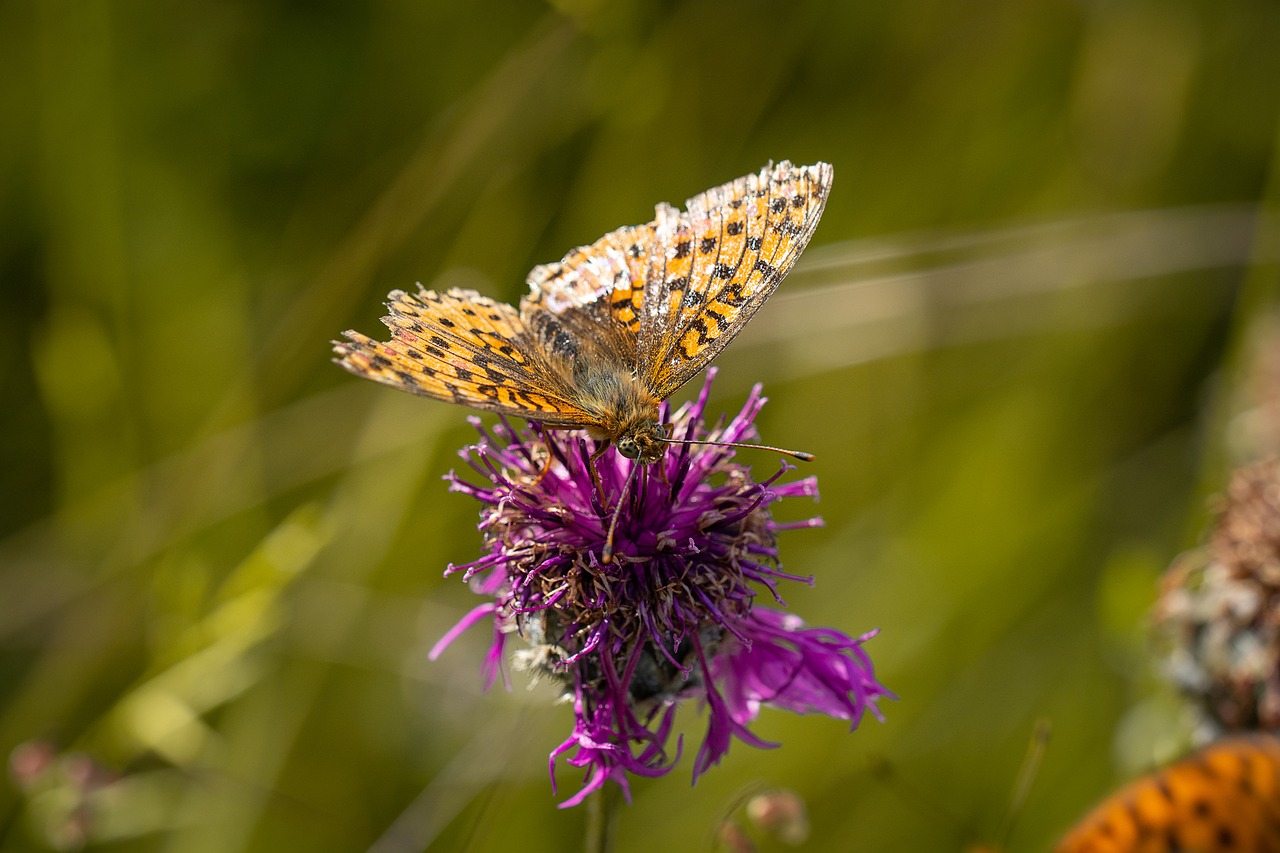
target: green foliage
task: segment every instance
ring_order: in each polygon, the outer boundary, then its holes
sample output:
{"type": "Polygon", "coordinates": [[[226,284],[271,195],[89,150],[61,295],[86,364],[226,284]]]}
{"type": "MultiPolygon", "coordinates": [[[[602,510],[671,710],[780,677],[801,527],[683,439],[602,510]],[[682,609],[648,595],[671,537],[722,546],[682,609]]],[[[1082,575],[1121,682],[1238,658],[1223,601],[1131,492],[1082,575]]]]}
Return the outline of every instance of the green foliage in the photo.
{"type": "Polygon", "coordinates": [[[1055,734],[1010,846],[1039,850],[1129,767],[1114,761],[1186,731],[1157,679],[1143,628],[1160,570],[1205,529],[1205,494],[1224,483],[1243,328],[1274,294],[1275,238],[1253,216],[1275,206],[1280,9],[1262,0],[1224,2],[744,3],[565,0],[551,4],[195,2],[40,0],[0,8],[0,375],[7,411],[0,423],[0,754],[14,754],[14,780],[0,788],[0,850],[95,847],[124,851],[566,850],[579,846],[584,814],[555,811],[544,756],[566,734],[570,713],[540,690],[480,692],[481,630],[429,665],[424,652],[475,600],[442,569],[478,553],[473,505],[440,482],[468,435],[464,411],[356,381],[329,364],[328,341],[348,327],[374,334],[384,293],[413,283],[469,286],[514,302],[529,267],[774,159],[833,162],[836,184],[812,248],[761,315],[721,358],[716,408],[734,411],[752,381],[768,381],[763,440],[817,453],[826,528],[785,534],[786,567],[818,582],[788,603],[811,623],[882,632],[867,648],[898,701],[852,736],[835,722],[766,712],[760,734],[786,746],[766,753],[739,746],[690,793],[688,756],[669,778],[640,784],[620,828],[619,850],[706,849],[724,812],[758,780],[796,790],[809,806],[812,850],[948,850],[962,824],[993,834],[1036,718],[1051,718],[1055,734]],[[956,820],[920,816],[868,770],[879,754],[956,820]]]}

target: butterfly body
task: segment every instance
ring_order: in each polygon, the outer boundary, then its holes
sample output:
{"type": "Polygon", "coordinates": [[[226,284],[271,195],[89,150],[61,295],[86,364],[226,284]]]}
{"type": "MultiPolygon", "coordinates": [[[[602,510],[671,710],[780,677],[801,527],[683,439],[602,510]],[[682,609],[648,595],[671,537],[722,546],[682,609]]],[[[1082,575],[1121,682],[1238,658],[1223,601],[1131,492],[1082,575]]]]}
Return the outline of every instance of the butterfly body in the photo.
{"type": "Polygon", "coordinates": [[[684,212],[660,203],[651,223],[621,228],[567,254],[560,262],[536,267],[527,278],[530,290],[517,309],[468,290],[391,292],[385,324],[392,330],[392,340],[382,343],[350,330],[346,342],[335,342],[336,361],[350,372],[412,393],[540,422],[550,428],[580,428],[616,446],[623,455],[649,464],[662,458],[667,436],[659,417],[659,404],[702,369],[731,341],[777,287],[807,243],[822,213],[833,173],[826,163],[797,167],[785,161],[691,198],[684,212]]]}
{"type": "Polygon", "coordinates": [[[630,374],[615,364],[607,364],[589,368],[581,378],[579,400],[584,410],[593,414],[598,421],[586,427],[593,438],[610,440],[624,456],[650,464],[661,458],[665,450],[666,431],[659,421],[659,400],[655,398],[630,374]]]}

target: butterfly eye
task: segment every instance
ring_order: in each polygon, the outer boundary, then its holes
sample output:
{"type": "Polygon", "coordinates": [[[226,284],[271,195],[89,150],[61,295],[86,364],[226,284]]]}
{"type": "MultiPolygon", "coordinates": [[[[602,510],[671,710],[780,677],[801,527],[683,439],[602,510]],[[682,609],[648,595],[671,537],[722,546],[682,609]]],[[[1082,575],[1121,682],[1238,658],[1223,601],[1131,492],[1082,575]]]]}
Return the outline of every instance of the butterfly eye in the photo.
{"type": "Polygon", "coordinates": [[[618,451],[625,457],[631,459],[636,459],[639,455],[639,448],[633,437],[629,436],[624,436],[619,438],[616,444],[618,451]]]}

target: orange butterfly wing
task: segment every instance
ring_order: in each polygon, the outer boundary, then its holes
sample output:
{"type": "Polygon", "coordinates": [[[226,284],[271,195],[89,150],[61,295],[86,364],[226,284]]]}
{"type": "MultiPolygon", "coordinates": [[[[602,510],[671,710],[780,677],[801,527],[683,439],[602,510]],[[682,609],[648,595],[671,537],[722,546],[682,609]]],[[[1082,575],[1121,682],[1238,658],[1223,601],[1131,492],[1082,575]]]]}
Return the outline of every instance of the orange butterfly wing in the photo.
{"type": "Polygon", "coordinates": [[[1280,741],[1270,735],[1260,735],[1221,740],[1162,770],[1134,781],[1098,805],[1061,840],[1054,853],[1265,853],[1280,853],[1280,741]]]}
{"type": "Polygon", "coordinates": [[[664,399],[700,371],[731,342],[780,284],[808,243],[823,212],[833,177],[833,167],[825,163],[797,167],[785,161],[688,199],[684,214],[665,204],[656,209],[656,246],[651,259],[640,325],[640,377],[657,399],[664,399]]]}
{"type": "Polygon", "coordinates": [[[609,355],[634,372],[637,361],[641,311],[645,296],[646,279],[654,246],[654,223],[618,228],[592,244],[572,250],[559,262],[535,267],[526,279],[531,291],[521,300],[520,313],[524,323],[536,327],[540,314],[547,313],[573,328],[576,333],[587,338],[585,342],[594,352],[609,355]]]}
{"type": "Polygon", "coordinates": [[[389,294],[389,315],[382,320],[393,331],[391,341],[381,343],[354,331],[343,332],[350,342],[334,342],[337,363],[349,372],[408,392],[508,415],[530,418],[552,426],[593,426],[598,419],[580,407],[571,388],[526,329],[515,308],[466,290],[453,289],[443,293],[422,289],[416,295],[397,290],[389,294]]]}

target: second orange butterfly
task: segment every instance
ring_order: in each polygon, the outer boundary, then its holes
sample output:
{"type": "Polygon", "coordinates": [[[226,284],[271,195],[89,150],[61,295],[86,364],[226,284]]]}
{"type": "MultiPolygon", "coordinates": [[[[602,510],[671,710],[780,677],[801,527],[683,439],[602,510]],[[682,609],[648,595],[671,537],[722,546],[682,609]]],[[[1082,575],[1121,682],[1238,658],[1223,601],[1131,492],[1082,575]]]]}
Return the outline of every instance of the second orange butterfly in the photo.
{"type": "Polygon", "coordinates": [[[1055,853],[1280,853],[1280,740],[1268,735],[1252,735],[1221,740],[1157,772],[1134,781],[1103,801],[1071,830],[1055,848],[1055,853]]]}

